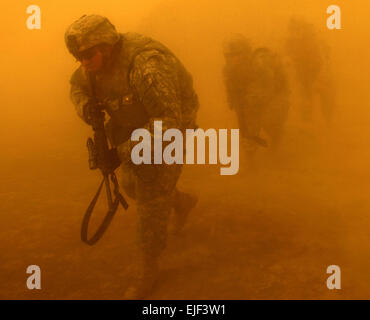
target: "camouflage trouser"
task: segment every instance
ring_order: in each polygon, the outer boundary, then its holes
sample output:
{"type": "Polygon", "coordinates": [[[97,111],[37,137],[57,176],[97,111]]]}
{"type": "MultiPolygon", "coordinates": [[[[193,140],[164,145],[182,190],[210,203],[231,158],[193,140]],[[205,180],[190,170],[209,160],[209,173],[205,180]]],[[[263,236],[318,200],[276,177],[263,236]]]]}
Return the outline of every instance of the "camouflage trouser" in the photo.
{"type": "Polygon", "coordinates": [[[127,195],[136,200],[138,213],[137,238],[138,244],[144,255],[149,258],[157,258],[166,246],[167,238],[167,229],[170,213],[174,203],[174,196],[177,191],[176,184],[181,173],[182,165],[142,165],[138,166],[132,165],[121,165],[121,183],[127,195]]]}
{"type": "Polygon", "coordinates": [[[260,130],[261,129],[262,111],[260,110],[260,106],[254,106],[250,107],[242,106],[236,109],[236,110],[240,131],[242,138],[247,138],[251,136],[259,136],[260,130]]]}
{"type": "Polygon", "coordinates": [[[273,97],[274,98],[267,107],[265,114],[264,114],[262,127],[270,138],[271,142],[271,147],[274,148],[278,146],[282,138],[284,131],[285,124],[288,117],[289,107],[289,97],[285,95],[281,95],[273,97]]]}
{"type": "Polygon", "coordinates": [[[243,105],[244,106],[239,106],[236,110],[239,128],[242,141],[244,147],[249,154],[254,154],[257,148],[257,146],[250,137],[259,137],[261,128],[262,114],[260,107],[255,105],[251,106],[247,106],[243,105]]]}

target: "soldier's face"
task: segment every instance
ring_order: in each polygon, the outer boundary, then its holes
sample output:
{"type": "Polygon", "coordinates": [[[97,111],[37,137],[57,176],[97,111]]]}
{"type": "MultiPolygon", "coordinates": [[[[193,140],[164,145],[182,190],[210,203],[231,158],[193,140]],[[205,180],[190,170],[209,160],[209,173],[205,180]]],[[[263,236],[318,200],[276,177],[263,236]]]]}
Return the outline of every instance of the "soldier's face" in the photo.
{"type": "Polygon", "coordinates": [[[97,47],[93,47],[80,53],[79,55],[79,59],[83,68],[89,72],[96,72],[100,70],[102,68],[103,64],[103,53],[97,47]]]}

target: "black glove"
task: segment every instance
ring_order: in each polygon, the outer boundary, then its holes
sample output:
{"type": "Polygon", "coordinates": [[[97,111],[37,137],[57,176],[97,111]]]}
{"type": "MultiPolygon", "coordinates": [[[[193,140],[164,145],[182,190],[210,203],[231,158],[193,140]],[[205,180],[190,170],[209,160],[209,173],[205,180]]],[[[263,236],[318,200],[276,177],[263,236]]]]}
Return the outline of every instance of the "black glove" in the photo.
{"type": "Polygon", "coordinates": [[[91,125],[93,121],[93,119],[100,121],[102,119],[104,123],[105,118],[105,114],[103,111],[104,107],[100,104],[95,104],[89,103],[84,106],[83,115],[84,113],[84,120],[85,120],[87,124],[91,125]]]}

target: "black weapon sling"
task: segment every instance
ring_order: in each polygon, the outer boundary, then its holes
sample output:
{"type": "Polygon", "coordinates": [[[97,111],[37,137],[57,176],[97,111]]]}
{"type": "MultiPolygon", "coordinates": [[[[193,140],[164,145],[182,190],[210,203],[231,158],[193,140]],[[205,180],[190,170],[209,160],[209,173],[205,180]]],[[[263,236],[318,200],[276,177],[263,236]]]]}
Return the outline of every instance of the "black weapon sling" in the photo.
{"type": "MultiPolygon", "coordinates": [[[[91,164],[89,158],[90,169],[100,168],[103,174],[103,179],[95,195],[89,205],[82,220],[81,231],[81,240],[88,245],[94,245],[103,235],[109,226],[117,210],[120,203],[126,211],[128,207],[127,202],[119,191],[119,186],[114,170],[107,172],[100,166],[95,164],[91,164]],[[88,226],[94,209],[104,184],[105,184],[108,204],[108,211],[103,221],[91,238],[88,238],[88,226]],[[113,192],[115,197],[113,201],[110,184],[110,179],[114,187],[113,192]]],[[[94,150],[92,152],[95,157],[97,152],[96,143],[100,144],[97,149],[102,153],[109,151],[107,139],[104,129],[104,119],[99,119],[97,123],[93,124],[95,145],[91,138],[89,138],[87,144],[89,151],[89,155],[91,158],[91,146],[94,150]]],[[[95,93],[95,78],[89,74],[89,81],[93,105],[97,108],[97,103],[95,93]]]]}

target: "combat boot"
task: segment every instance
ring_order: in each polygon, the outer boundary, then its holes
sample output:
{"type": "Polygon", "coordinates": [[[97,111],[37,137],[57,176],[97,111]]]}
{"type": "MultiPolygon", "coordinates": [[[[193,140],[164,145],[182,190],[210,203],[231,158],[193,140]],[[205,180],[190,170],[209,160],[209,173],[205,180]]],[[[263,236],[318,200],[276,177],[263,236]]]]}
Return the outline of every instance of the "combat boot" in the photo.
{"type": "Polygon", "coordinates": [[[153,292],[158,279],[159,273],[158,262],[158,258],[153,258],[148,258],[142,260],[139,266],[139,269],[137,273],[133,283],[128,287],[124,295],[123,300],[140,300],[145,299],[150,296],[153,292]]]}
{"type": "Polygon", "coordinates": [[[180,232],[183,228],[187,220],[189,212],[195,207],[198,201],[198,197],[197,196],[182,192],[177,191],[175,195],[174,204],[174,209],[175,213],[174,218],[174,226],[173,233],[176,234],[180,232]]]}

